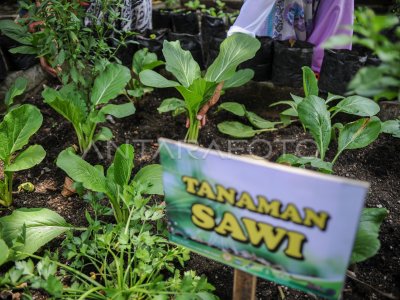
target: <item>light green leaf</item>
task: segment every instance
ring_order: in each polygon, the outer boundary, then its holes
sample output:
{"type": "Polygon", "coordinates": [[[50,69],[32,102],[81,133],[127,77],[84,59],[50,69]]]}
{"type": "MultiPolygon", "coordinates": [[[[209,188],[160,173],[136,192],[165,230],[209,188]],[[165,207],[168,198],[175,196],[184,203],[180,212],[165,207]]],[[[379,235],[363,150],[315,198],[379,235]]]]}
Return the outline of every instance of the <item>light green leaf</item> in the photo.
{"type": "Polygon", "coordinates": [[[113,134],[111,130],[107,127],[101,127],[99,132],[94,136],[93,141],[93,142],[100,141],[108,141],[112,139],[113,138],[113,134]]]}
{"type": "Polygon", "coordinates": [[[322,160],[316,157],[298,157],[294,155],[290,154],[284,154],[278,158],[277,163],[288,165],[296,167],[304,168],[309,165],[314,168],[318,169],[321,172],[331,174],[333,171],[333,164],[329,162],[322,161],[322,160]]]}
{"type": "Polygon", "coordinates": [[[42,146],[38,145],[34,145],[29,147],[24,151],[17,156],[11,165],[10,165],[4,170],[10,172],[15,172],[28,169],[38,164],[43,160],[46,155],[46,153],[42,146]]]}
{"type": "Polygon", "coordinates": [[[336,108],[336,112],[344,112],[348,114],[351,114],[363,117],[371,117],[377,114],[380,110],[379,105],[374,101],[370,99],[359,96],[352,96],[344,99],[337,104],[336,108]]]}
{"type": "Polygon", "coordinates": [[[326,100],[326,104],[327,104],[333,101],[341,99],[345,99],[344,98],[343,96],[335,95],[330,93],[329,92],[326,100]]]}
{"type": "Polygon", "coordinates": [[[246,84],[247,83],[254,77],[254,71],[250,69],[243,69],[238,71],[233,75],[233,76],[224,83],[224,89],[239,87],[246,84]]]}
{"type": "Polygon", "coordinates": [[[190,52],[182,49],[179,41],[164,41],[163,46],[163,52],[166,62],[166,70],[172,73],[175,77],[183,86],[187,88],[192,85],[195,80],[201,76],[200,68],[197,62],[193,58],[190,52]]]}
{"type": "Polygon", "coordinates": [[[169,98],[164,100],[163,100],[159,107],[157,109],[159,113],[164,113],[172,111],[176,111],[177,109],[181,109],[181,108],[185,109],[186,107],[186,105],[184,101],[180,99],[176,98],[169,98]]]}
{"type": "Polygon", "coordinates": [[[388,120],[390,121],[383,122],[382,125],[381,132],[392,135],[393,137],[400,138],[400,120],[388,120]]]}
{"type": "Polygon", "coordinates": [[[219,131],[224,134],[237,138],[249,138],[254,137],[257,133],[257,131],[252,128],[253,127],[247,126],[239,122],[231,121],[227,121],[221,123],[217,125],[219,131]]]}
{"type": "Polygon", "coordinates": [[[28,81],[27,79],[22,77],[18,77],[14,83],[6,93],[4,102],[7,107],[8,107],[13,104],[14,100],[14,98],[20,95],[22,95],[26,88],[28,83],[28,81]]]}
{"type": "Polygon", "coordinates": [[[43,119],[42,115],[36,107],[28,104],[24,104],[6,114],[3,120],[0,124],[0,159],[4,160],[7,157],[24,147],[28,143],[30,138],[41,126],[43,119]]]}
{"type": "Polygon", "coordinates": [[[218,106],[218,111],[225,110],[233,114],[241,117],[245,116],[246,112],[245,106],[239,103],[235,102],[225,102],[218,106]]]}
{"type": "Polygon", "coordinates": [[[54,110],[74,125],[74,127],[78,128],[80,123],[85,121],[87,117],[87,108],[84,100],[73,84],[71,84],[63,87],[60,91],[50,88],[46,88],[42,93],[43,98],[45,103],[49,104],[54,110]]]}
{"type": "Polygon", "coordinates": [[[19,54],[34,55],[38,53],[38,50],[35,48],[31,46],[30,46],[22,45],[24,46],[20,46],[10,49],[9,52],[13,54],[19,54]]]}
{"type": "Polygon", "coordinates": [[[361,119],[357,121],[350,123],[346,124],[340,132],[338,140],[338,154],[345,150],[354,149],[358,149],[363,148],[367,146],[377,139],[381,131],[381,123],[378,117],[373,117],[369,119],[361,119]]]}
{"type": "Polygon", "coordinates": [[[28,32],[26,27],[23,27],[12,20],[0,20],[0,30],[3,34],[16,41],[24,45],[32,45],[32,35],[28,32]]]}
{"type": "Polygon", "coordinates": [[[128,184],[134,165],[134,149],[132,145],[128,144],[123,144],[117,148],[114,158],[113,164],[114,166],[114,179],[117,184],[121,186],[128,184]]]}
{"type": "Polygon", "coordinates": [[[318,82],[315,75],[313,70],[309,67],[305,66],[303,68],[302,66],[303,76],[303,85],[305,96],[317,96],[319,95],[318,82]]]}
{"type": "Polygon", "coordinates": [[[228,80],[234,75],[237,68],[240,64],[254,57],[256,53],[260,47],[260,43],[257,39],[245,34],[240,33],[236,33],[225,39],[222,43],[220,47],[220,53],[216,59],[208,69],[205,76],[205,79],[210,82],[220,82],[228,80]]]}
{"type": "Polygon", "coordinates": [[[362,262],[375,255],[380,249],[379,232],[381,224],[388,214],[388,211],[384,208],[365,208],[362,213],[358,230],[355,242],[352,253],[351,260],[351,264],[362,262]]]}
{"type": "Polygon", "coordinates": [[[133,179],[133,181],[143,186],[144,187],[144,194],[151,194],[162,195],[164,194],[163,189],[163,184],[162,177],[163,171],[162,166],[157,164],[155,164],[146,166],[139,170],[133,179]]]}
{"type": "Polygon", "coordinates": [[[86,189],[93,191],[105,193],[107,191],[106,184],[106,179],[103,173],[98,169],[86,162],[82,158],[75,154],[73,148],[69,148],[62,151],[57,158],[56,165],[67,173],[74,181],[81,182],[86,189]]]}
{"type": "MultiPolygon", "coordinates": [[[[35,253],[38,249],[66,231],[73,229],[60,215],[53,211],[43,208],[36,208],[32,209],[22,208],[14,211],[11,215],[0,218],[0,223],[2,238],[7,244],[9,246],[13,244],[13,240],[17,239],[25,229],[26,230],[25,237],[25,242],[22,248],[18,248],[19,251],[31,254],[35,253]]],[[[25,255],[20,255],[19,260],[27,256],[25,255]]]]}
{"type": "Polygon", "coordinates": [[[0,266],[6,262],[7,262],[9,255],[9,249],[7,245],[4,240],[0,239],[0,266]]]}
{"type": "Polygon", "coordinates": [[[274,128],[277,124],[280,124],[280,122],[273,122],[266,120],[263,118],[252,112],[248,111],[246,112],[246,116],[251,124],[255,127],[259,129],[270,129],[274,128]]]}
{"type": "Polygon", "coordinates": [[[122,118],[127,117],[134,114],[136,110],[136,109],[133,103],[125,103],[123,104],[118,104],[120,105],[112,104],[108,104],[101,108],[100,113],[102,113],[106,115],[111,115],[117,118],[122,118]]]}
{"type": "Polygon", "coordinates": [[[105,69],[95,80],[92,90],[91,98],[91,102],[94,106],[101,104],[106,103],[115,98],[124,92],[124,89],[128,82],[131,78],[130,70],[122,65],[116,64],[109,64],[105,69]]]}
{"type": "Polygon", "coordinates": [[[330,114],[328,110],[324,100],[316,96],[308,96],[299,104],[297,108],[299,117],[303,125],[309,130],[315,141],[317,145],[322,160],[324,160],[325,154],[329,146],[331,139],[331,123],[330,114]]]}
{"type": "Polygon", "coordinates": [[[139,75],[139,76],[141,83],[147,86],[158,88],[163,88],[176,87],[180,85],[178,82],[169,80],[164,77],[156,72],[152,70],[143,70],[139,75]]]}
{"type": "Polygon", "coordinates": [[[152,69],[159,65],[163,64],[163,62],[157,60],[157,55],[154,53],[149,52],[147,48],[145,48],[135,52],[132,63],[132,68],[135,74],[138,74],[145,69],[152,69]]]}

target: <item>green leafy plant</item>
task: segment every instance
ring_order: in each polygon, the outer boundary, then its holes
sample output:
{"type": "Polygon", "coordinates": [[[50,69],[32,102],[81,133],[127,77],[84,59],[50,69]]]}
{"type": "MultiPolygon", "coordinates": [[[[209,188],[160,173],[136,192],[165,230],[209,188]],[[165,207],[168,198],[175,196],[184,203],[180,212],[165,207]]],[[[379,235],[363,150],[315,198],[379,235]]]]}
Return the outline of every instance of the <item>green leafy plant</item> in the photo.
{"type": "Polygon", "coordinates": [[[73,228],[55,213],[48,210],[34,210],[17,212],[21,214],[0,219],[1,224],[5,224],[5,232],[8,241],[8,232],[15,236],[15,232],[28,237],[33,234],[27,244],[35,243],[35,249],[30,250],[23,247],[21,241],[13,240],[14,246],[10,249],[0,238],[0,261],[10,250],[14,255],[12,260],[19,259],[0,279],[0,287],[20,290],[24,286],[23,296],[30,296],[30,289],[42,289],[54,298],[79,299],[168,299],[172,296],[176,299],[218,299],[211,293],[215,288],[208,283],[206,278],[197,276],[193,271],[184,272],[183,277],[177,267],[177,262],[183,267],[185,261],[189,259],[189,253],[187,249],[170,244],[164,237],[165,225],[162,219],[164,215],[164,207],[160,205],[148,205],[149,199],[143,199],[138,192],[131,204],[130,218],[126,223],[112,224],[102,222],[86,213],[88,228],[73,228]],[[67,263],[62,263],[57,251],[41,256],[31,253],[61,233],[66,233],[66,239],[61,243],[62,254],[67,263]],[[76,235],[72,233],[72,229],[83,230],[82,234],[76,235]],[[25,222],[21,217],[32,218],[25,222]],[[42,213],[42,219],[37,217],[42,213]]]}
{"type": "Polygon", "coordinates": [[[328,173],[332,172],[333,165],[345,150],[358,149],[363,148],[367,146],[377,139],[381,131],[381,121],[375,116],[380,110],[379,106],[372,100],[359,96],[351,96],[346,98],[330,94],[326,100],[317,96],[319,92],[316,79],[314,74],[310,68],[304,66],[303,71],[305,98],[298,97],[293,95],[293,101],[281,101],[273,105],[285,104],[290,106],[290,109],[282,112],[288,116],[293,116],[298,117],[304,128],[308,130],[314,139],[318,149],[319,157],[299,158],[291,154],[282,155],[277,162],[298,166],[304,166],[310,164],[328,173]],[[337,123],[332,125],[332,119],[339,113],[344,113],[356,116],[365,117],[356,121],[345,124],[337,123]],[[338,131],[338,147],[337,152],[332,162],[325,162],[325,155],[333,138],[336,138],[336,131],[338,131]],[[336,105],[332,105],[333,102],[339,100],[336,105]]]}
{"type": "Polygon", "coordinates": [[[38,208],[30,209],[24,208],[15,210],[11,215],[0,218],[0,265],[10,261],[16,261],[24,259],[35,253],[42,247],[55,238],[68,231],[73,230],[82,230],[82,228],[74,227],[66,222],[67,221],[55,212],[44,208],[38,208]]]}
{"type": "Polygon", "coordinates": [[[125,222],[130,219],[130,209],[136,193],[143,194],[163,194],[162,183],[162,169],[160,165],[149,165],[143,168],[131,179],[131,175],[134,164],[134,150],[132,145],[125,144],[118,147],[112,164],[107,170],[105,175],[102,166],[93,166],[74,153],[72,148],[66,149],[59,154],[56,164],[63,170],[75,181],[83,184],[83,187],[91,191],[104,193],[112,206],[115,219],[118,223],[125,222]]]}
{"type": "Polygon", "coordinates": [[[22,77],[18,77],[15,81],[13,85],[11,85],[11,86],[7,92],[4,99],[4,104],[6,112],[13,106],[15,98],[23,94],[24,93],[26,89],[28,84],[28,80],[26,78],[22,77]]]}
{"type": "Polygon", "coordinates": [[[135,108],[132,103],[118,104],[109,104],[109,101],[124,93],[126,85],[131,78],[129,69],[119,64],[109,64],[105,69],[95,80],[90,93],[85,93],[79,90],[77,86],[73,83],[67,85],[58,90],[51,88],[46,88],[42,94],[44,101],[73,125],[78,141],[80,151],[82,154],[88,151],[96,141],[106,141],[111,139],[113,135],[110,129],[106,127],[102,127],[100,131],[96,133],[97,125],[106,121],[106,115],[111,115],[117,118],[122,118],[134,114],[135,108]]]}
{"type": "Polygon", "coordinates": [[[378,57],[381,62],[379,66],[368,66],[361,69],[352,80],[348,86],[349,92],[368,97],[372,97],[376,100],[384,99],[393,100],[400,100],[400,28],[398,25],[400,21],[398,17],[394,15],[376,15],[374,11],[370,9],[364,9],[356,11],[356,21],[354,27],[354,32],[358,33],[352,37],[344,35],[340,35],[333,37],[326,43],[325,47],[331,47],[349,44],[350,43],[361,45],[369,49],[378,57]],[[393,30],[397,37],[397,41],[392,41],[382,32],[385,30],[393,30]]]}
{"type": "Polygon", "coordinates": [[[165,62],[158,60],[157,55],[154,53],[149,52],[147,48],[136,51],[133,57],[132,66],[131,70],[132,78],[127,87],[127,94],[132,97],[135,102],[141,99],[144,95],[153,91],[153,88],[143,85],[140,80],[139,77],[140,72],[147,70],[152,70],[159,66],[163,65],[165,62]]]}
{"type": "Polygon", "coordinates": [[[22,18],[16,23],[10,20],[0,20],[0,29],[2,33],[19,42],[21,46],[11,49],[11,53],[33,54],[44,59],[42,63],[50,73],[59,77],[64,84],[74,82],[81,89],[89,89],[92,85],[94,80],[103,70],[108,61],[116,60],[116,54],[120,46],[125,45],[128,36],[134,34],[130,32],[119,30],[115,24],[123,20],[120,14],[122,1],[102,1],[97,11],[98,15],[94,15],[88,12],[80,5],[80,1],[58,0],[43,0],[36,3],[25,4],[24,8],[28,11],[28,17],[22,18]],[[85,27],[85,20],[91,24],[85,27]],[[103,17],[99,21],[99,16],[103,17]]]}
{"type": "Polygon", "coordinates": [[[253,127],[244,124],[240,122],[234,121],[226,121],[221,123],[217,125],[218,129],[220,132],[236,138],[250,138],[256,135],[264,132],[268,132],[272,131],[277,130],[275,127],[280,124],[284,124],[281,122],[272,122],[265,119],[250,111],[246,110],[246,107],[242,104],[234,102],[225,102],[218,107],[218,111],[224,110],[229,112],[239,117],[245,117],[250,123],[253,127]]]}
{"type": "Polygon", "coordinates": [[[42,146],[38,145],[33,145],[23,149],[28,143],[31,136],[37,132],[41,125],[43,118],[39,110],[31,105],[25,104],[12,110],[6,114],[3,120],[0,124],[0,159],[3,163],[4,176],[4,180],[0,180],[0,204],[7,207],[12,205],[12,194],[14,173],[20,171],[28,169],[40,163],[44,158],[46,153],[42,146]]]}
{"type": "Polygon", "coordinates": [[[191,10],[199,10],[204,9],[207,7],[203,4],[201,4],[200,0],[192,0],[187,2],[183,5],[187,8],[191,10]]]}
{"type": "Polygon", "coordinates": [[[171,111],[178,112],[186,111],[190,124],[185,140],[196,143],[198,139],[200,125],[197,115],[201,107],[211,98],[222,91],[217,89],[223,82],[225,88],[237,87],[246,83],[253,77],[254,73],[250,70],[241,70],[236,72],[237,67],[243,62],[253,57],[261,45],[258,40],[247,35],[243,34],[234,34],[226,39],[221,45],[220,53],[216,59],[206,72],[203,78],[199,66],[192,56],[189,51],[182,50],[179,41],[173,42],[164,41],[163,53],[166,60],[166,70],[173,74],[177,81],[169,80],[157,73],[151,70],[142,71],[139,76],[142,83],[148,86],[159,88],[166,88],[175,87],[180,93],[184,100],[174,98],[164,100],[160,107],[159,112],[171,111]]]}

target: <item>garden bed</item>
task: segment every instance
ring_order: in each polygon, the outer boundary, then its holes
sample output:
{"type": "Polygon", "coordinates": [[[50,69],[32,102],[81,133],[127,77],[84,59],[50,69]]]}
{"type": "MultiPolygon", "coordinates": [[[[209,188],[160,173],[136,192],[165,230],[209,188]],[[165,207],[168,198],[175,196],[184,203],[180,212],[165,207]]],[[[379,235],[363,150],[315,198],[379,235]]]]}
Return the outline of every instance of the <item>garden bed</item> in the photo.
{"type": "MultiPolygon", "coordinates": [[[[382,247],[377,255],[353,269],[358,279],[383,292],[399,297],[400,293],[400,258],[397,244],[400,239],[400,163],[397,156],[400,150],[400,140],[386,135],[381,135],[379,139],[365,149],[348,151],[343,154],[334,169],[336,175],[370,182],[371,186],[366,205],[368,207],[385,207],[390,211],[382,226],[380,237],[382,247]]],[[[86,221],[85,216],[86,204],[77,195],[65,198],[60,194],[66,174],[55,165],[55,159],[62,150],[77,143],[72,126],[43,102],[39,93],[28,100],[40,109],[44,117],[43,126],[30,143],[43,145],[47,153],[45,160],[41,165],[20,173],[15,182],[15,188],[21,183],[29,181],[35,185],[36,191],[32,193],[15,193],[14,208],[25,207],[47,207],[59,213],[74,225],[84,225],[86,221]]],[[[115,136],[111,143],[98,142],[87,155],[86,159],[91,163],[100,163],[106,167],[111,163],[115,147],[123,143],[133,144],[136,152],[135,163],[136,170],[147,164],[158,162],[157,149],[157,138],[162,137],[179,140],[184,138],[186,130],[184,116],[174,118],[168,114],[158,114],[157,109],[162,100],[173,95],[169,90],[155,92],[141,100],[135,115],[121,120],[110,119],[108,123],[115,136]]],[[[252,139],[244,140],[232,140],[218,131],[217,124],[228,119],[233,119],[232,115],[221,112],[217,114],[213,108],[208,115],[209,119],[207,124],[200,134],[199,142],[202,146],[224,151],[230,151],[236,154],[250,154],[264,157],[274,162],[284,151],[304,155],[314,155],[317,149],[310,141],[310,136],[304,132],[300,124],[295,123],[288,127],[275,132],[261,134],[252,139]]],[[[278,118],[278,110],[266,108],[271,102],[289,98],[289,92],[298,93],[298,91],[280,88],[253,86],[251,85],[223,96],[221,101],[240,101],[246,104],[247,108],[268,119],[278,118]]],[[[191,260],[187,263],[187,267],[207,276],[216,289],[216,294],[222,299],[230,299],[232,295],[233,269],[193,254],[191,260]]],[[[257,299],[279,299],[283,290],[286,299],[314,299],[314,297],[290,289],[284,288],[260,279],[257,286],[257,299]]],[[[383,296],[365,285],[348,278],[345,285],[344,299],[383,299],[383,296]]],[[[0,217],[11,213],[11,209],[0,210],[0,217]]],[[[327,154],[329,159],[333,158],[335,145],[327,154]]],[[[55,250],[58,242],[52,242],[51,247],[55,250]]]]}

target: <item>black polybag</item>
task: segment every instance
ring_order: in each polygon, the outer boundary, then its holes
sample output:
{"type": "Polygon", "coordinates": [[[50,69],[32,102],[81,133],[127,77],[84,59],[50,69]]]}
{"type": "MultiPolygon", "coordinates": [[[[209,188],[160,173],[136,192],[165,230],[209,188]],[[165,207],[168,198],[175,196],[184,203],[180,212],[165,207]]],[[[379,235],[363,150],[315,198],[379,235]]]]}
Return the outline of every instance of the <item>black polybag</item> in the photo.
{"type": "Polygon", "coordinates": [[[10,70],[24,70],[28,69],[39,62],[35,55],[21,54],[18,53],[14,54],[8,51],[13,48],[21,46],[21,44],[17,42],[6,36],[1,35],[0,38],[0,46],[3,52],[3,53],[9,64],[10,70]]]}
{"type": "MultiPolygon", "coordinates": [[[[321,69],[319,82],[319,86],[322,91],[340,95],[345,94],[349,83],[357,73],[366,63],[368,56],[364,51],[350,50],[325,50],[324,58],[321,69]]],[[[369,63],[374,64],[379,63],[372,60],[372,57],[369,63]]]]}
{"type": "Polygon", "coordinates": [[[241,69],[249,68],[254,70],[255,74],[253,80],[258,81],[266,81],[271,80],[272,76],[273,56],[273,46],[274,42],[272,38],[268,37],[257,37],[261,44],[260,48],[257,52],[254,58],[243,63],[240,66],[241,69]]]}
{"type": "Polygon", "coordinates": [[[200,32],[198,16],[196,12],[188,11],[183,11],[181,12],[175,12],[171,14],[172,18],[173,31],[177,33],[197,34],[200,32]]]}
{"type": "Polygon", "coordinates": [[[166,28],[172,30],[172,21],[171,10],[168,10],[164,9],[162,10],[153,10],[152,16],[153,28],[154,29],[161,29],[166,28]]]}
{"type": "Polygon", "coordinates": [[[293,47],[290,40],[285,41],[274,41],[273,46],[274,47],[273,54],[272,81],[274,84],[284,86],[297,88],[302,86],[303,79],[302,70],[302,66],[311,66],[313,53],[313,45],[307,42],[299,41],[293,41],[293,47]]]}
{"type": "Polygon", "coordinates": [[[206,66],[210,66],[214,61],[218,55],[220,51],[220,46],[226,37],[226,32],[224,37],[212,37],[212,38],[207,48],[203,44],[203,47],[205,55],[205,60],[206,66]]]}
{"type": "Polygon", "coordinates": [[[199,65],[202,69],[204,67],[203,54],[202,48],[201,37],[200,35],[195,35],[180,33],[176,33],[170,32],[169,34],[169,38],[167,38],[171,41],[175,41],[179,40],[181,45],[182,49],[189,51],[190,51],[194,59],[199,65]]]}

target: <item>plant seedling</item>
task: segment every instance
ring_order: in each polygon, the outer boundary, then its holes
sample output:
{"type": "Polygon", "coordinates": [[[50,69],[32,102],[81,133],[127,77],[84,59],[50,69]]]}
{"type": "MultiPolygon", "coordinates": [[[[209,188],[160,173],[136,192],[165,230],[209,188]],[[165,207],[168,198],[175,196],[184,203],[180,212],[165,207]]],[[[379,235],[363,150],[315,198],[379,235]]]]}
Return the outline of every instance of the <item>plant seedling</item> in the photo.
{"type": "Polygon", "coordinates": [[[65,86],[58,91],[52,88],[46,88],[42,94],[44,101],[73,125],[78,141],[81,154],[87,153],[96,141],[108,141],[114,136],[108,127],[102,127],[100,131],[96,133],[97,125],[106,121],[106,115],[111,115],[117,118],[123,118],[134,114],[135,110],[133,103],[117,104],[109,104],[109,101],[124,93],[126,85],[131,78],[129,69],[119,64],[109,64],[105,69],[95,80],[90,95],[79,91],[76,85],[72,83],[65,86]]]}
{"type": "Polygon", "coordinates": [[[15,172],[29,169],[38,164],[44,159],[46,153],[42,146],[38,145],[33,145],[20,152],[28,143],[31,136],[39,130],[43,120],[42,113],[34,106],[26,104],[12,110],[6,114],[3,120],[0,124],[0,159],[4,165],[4,181],[0,180],[0,204],[7,207],[12,205],[12,201],[13,177],[15,172]]]}
{"type": "Polygon", "coordinates": [[[247,35],[238,33],[231,36],[224,40],[221,46],[219,55],[203,76],[197,63],[193,58],[190,52],[182,49],[179,41],[172,42],[164,41],[163,49],[163,53],[166,60],[166,70],[173,74],[177,81],[169,80],[157,73],[151,70],[142,71],[139,76],[142,83],[148,86],[159,88],[168,88],[173,87],[177,89],[185,100],[175,98],[163,100],[158,112],[163,112],[172,111],[176,113],[186,112],[190,125],[185,140],[193,143],[197,143],[199,132],[200,124],[197,116],[200,109],[210,98],[221,92],[221,85],[224,84],[224,89],[228,88],[240,86],[248,82],[253,77],[254,73],[252,70],[244,69],[236,72],[237,67],[243,62],[254,57],[260,46],[260,42],[256,39],[247,35]]]}
{"type": "Polygon", "coordinates": [[[153,91],[153,88],[145,86],[140,82],[139,75],[141,71],[148,70],[152,70],[159,66],[163,65],[165,62],[158,60],[157,55],[154,53],[149,52],[147,48],[143,49],[139,50],[134,54],[132,64],[131,72],[132,78],[127,87],[127,94],[132,97],[135,102],[141,99],[144,95],[153,91]]]}
{"type": "Polygon", "coordinates": [[[56,162],[57,166],[66,172],[74,181],[82,183],[84,188],[94,192],[104,193],[110,201],[117,223],[123,222],[124,224],[130,218],[129,213],[135,193],[140,189],[140,193],[147,194],[163,194],[162,183],[162,169],[160,165],[149,165],[143,168],[131,179],[131,175],[134,164],[134,150],[132,145],[124,144],[117,148],[113,163],[107,170],[106,175],[102,166],[93,166],[74,153],[73,149],[69,148],[61,152],[58,157],[56,162]]]}
{"type": "Polygon", "coordinates": [[[13,85],[10,87],[5,96],[4,101],[6,111],[7,113],[14,103],[15,98],[21,95],[25,92],[26,89],[28,84],[28,80],[26,78],[22,77],[18,77],[15,81],[13,85]]]}
{"type": "Polygon", "coordinates": [[[293,101],[284,101],[278,102],[272,105],[284,104],[291,106],[281,114],[287,117],[298,117],[304,128],[309,130],[316,143],[319,153],[319,157],[315,157],[299,158],[293,155],[284,155],[279,158],[278,162],[296,166],[310,165],[325,172],[331,173],[333,165],[345,150],[364,148],[377,139],[381,131],[381,121],[375,116],[380,110],[379,106],[373,100],[359,96],[351,96],[346,98],[339,96],[329,94],[326,100],[318,97],[319,91],[316,78],[311,69],[307,67],[303,67],[303,79],[305,98],[292,95],[293,101]],[[340,123],[332,124],[332,118],[339,113],[344,113],[362,117],[366,117],[344,125],[340,123]],[[338,147],[337,152],[332,162],[325,162],[325,156],[332,139],[336,136],[336,131],[338,131],[338,147]],[[332,105],[332,101],[340,100],[336,105],[332,105]]]}

